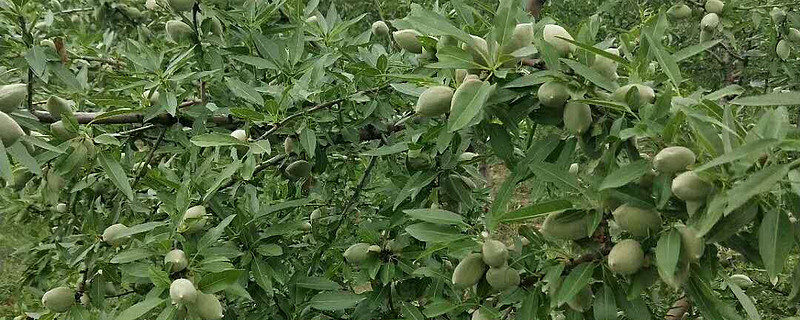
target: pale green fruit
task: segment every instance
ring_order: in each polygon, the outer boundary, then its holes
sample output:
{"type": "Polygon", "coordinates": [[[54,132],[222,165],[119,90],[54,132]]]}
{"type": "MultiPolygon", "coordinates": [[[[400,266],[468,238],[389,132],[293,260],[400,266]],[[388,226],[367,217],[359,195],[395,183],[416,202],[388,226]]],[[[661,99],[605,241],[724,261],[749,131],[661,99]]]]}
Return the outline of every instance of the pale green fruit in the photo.
{"type": "Polygon", "coordinates": [[[90,303],[90,298],[88,294],[87,293],[83,293],[80,298],[80,303],[85,307],[89,307],[90,303]]]}
{"type": "Polygon", "coordinates": [[[403,49],[409,52],[417,54],[422,54],[422,42],[417,38],[423,35],[415,30],[410,29],[406,29],[393,32],[393,37],[398,46],[403,49]]]}
{"type": "Polygon", "coordinates": [[[122,233],[128,230],[128,227],[122,224],[115,224],[110,226],[105,229],[102,235],[102,240],[111,246],[116,247],[125,244],[129,240],[130,236],[123,235],[122,233]]]}
{"type": "Polygon", "coordinates": [[[695,154],[688,148],[680,146],[674,146],[662,149],[653,159],[653,166],[655,170],[665,173],[673,173],[685,170],[687,167],[695,162],[696,158],[695,154]]]}
{"type": "Polygon", "coordinates": [[[773,22],[777,25],[779,25],[783,23],[786,19],[787,14],[785,10],[781,8],[777,7],[773,7],[769,13],[773,22]]]}
{"type": "Polygon", "coordinates": [[[76,132],[69,131],[61,120],[55,122],[50,124],[50,130],[52,135],[58,140],[64,141],[72,139],[78,136],[76,132]]]}
{"type": "Polygon", "coordinates": [[[60,203],[56,205],[55,210],[55,211],[59,213],[63,213],[67,212],[68,207],[67,206],[65,203],[60,203]]]}
{"type": "Polygon", "coordinates": [[[215,16],[210,18],[211,24],[210,33],[214,35],[224,37],[225,33],[224,31],[224,27],[221,20],[217,17],[215,16]]]}
{"type": "Polygon", "coordinates": [[[642,267],[644,259],[644,253],[639,242],[631,239],[625,239],[616,244],[611,250],[608,256],[608,266],[611,271],[618,274],[629,275],[635,274],[642,267]]]}
{"type": "Polygon", "coordinates": [[[644,237],[656,234],[661,228],[662,221],[659,213],[653,209],[643,208],[627,204],[623,204],[614,210],[613,213],[614,219],[619,227],[636,237],[644,237]]]}
{"type": "Polygon", "coordinates": [[[593,300],[593,293],[590,287],[588,286],[575,295],[573,299],[567,302],[568,306],[572,309],[579,312],[583,312],[591,308],[593,300]]]}
{"type": "Polygon", "coordinates": [[[184,251],[179,249],[173,249],[165,255],[164,260],[164,264],[171,264],[171,272],[173,273],[181,271],[185,269],[188,265],[188,260],[184,251]]]}
{"type": "Polygon", "coordinates": [[[485,277],[490,286],[495,289],[500,291],[508,289],[519,285],[520,279],[519,272],[516,270],[507,266],[503,266],[501,267],[491,267],[486,273],[485,277]]]}
{"type": "Polygon", "coordinates": [[[676,19],[683,19],[687,18],[691,16],[692,12],[691,8],[688,5],[684,4],[673,5],[668,11],[668,14],[672,17],[676,19]]]}
{"type": "Polygon", "coordinates": [[[285,170],[286,174],[291,177],[296,179],[308,177],[310,175],[312,167],[310,163],[304,160],[297,160],[289,165],[285,170]]]}
{"type": "Polygon", "coordinates": [[[681,257],[687,262],[694,262],[699,260],[704,253],[705,245],[705,241],[703,237],[699,236],[697,230],[692,227],[681,224],[676,225],[676,230],[681,234],[681,257]]]}
{"type": "Polygon", "coordinates": [[[705,10],[709,13],[721,14],[723,10],[724,6],[723,2],[719,0],[707,0],[705,4],[705,10]]]}
{"type": "Polygon", "coordinates": [[[470,287],[478,283],[486,270],[486,265],[484,264],[482,254],[478,253],[470,253],[455,267],[452,277],[452,283],[456,288],[463,289],[470,287]]]}
{"type": "Polygon", "coordinates": [[[155,106],[159,104],[160,95],[159,91],[154,91],[151,95],[151,90],[145,90],[142,95],[144,99],[148,99],[149,102],[151,106],[155,106]]]}
{"type": "Polygon", "coordinates": [[[56,313],[60,313],[68,311],[75,301],[75,295],[72,289],[65,287],[57,287],[46,292],[43,296],[41,301],[44,306],[48,309],[56,313]]]}
{"type": "Polygon", "coordinates": [[[388,36],[390,30],[387,24],[383,21],[378,20],[380,21],[375,21],[371,26],[371,30],[373,35],[376,36],[385,37],[383,36],[388,36]]]}
{"type": "Polygon", "coordinates": [[[310,231],[312,228],[313,227],[311,223],[306,221],[305,221],[301,223],[299,228],[303,231],[310,231]]]}
{"type": "Polygon", "coordinates": [[[308,17],[305,21],[307,24],[318,24],[319,22],[319,17],[315,15],[313,16],[308,17]]]}
{"type": "Polygon", "coordinates": [[[713,40],[715,34],[714,31],[711,31],[701,30],[700,35],[700,42],[702,43],[713,40]]]}
{"type": "Polygon", "coordinates": [[[206,215],[206,210],[204,206],[198,205],[190,208],[186,210],[178,227],[177,231],[182,233],[186,233],[188,234],[203,230],[208,219],[206,215]]]}
{"type": "Polygon", "coordinates": [[[451,88],[446,86],[436,86],[426,89],[419,97],[415,108],[415,112],[419,115],[429,117],[435,117],[446,113],[450,108],[451,102],[455,91],[451,88]]]}
{"type": "Polygon", "coordinates": [[[787,38],[792,42],[797,43],[795,44],[800,44],[800,30],[799,30],[795,28],[789,28],[789,30],[787,34],[787,38]]]}
{"type": "Polygon", "coordinates": [[[0,112],[10,113],[14,111],[20,107],[27,97],[27,85],[22,83],[17,84],[12,84],[0,86],[0,112]]]}
{"type": "Polygon", "coordinates": [[[54,53],[57,53],[57,48],[53,40],[49,39],[44,39],[40,41],[40,46],[44,47],[47,49],[45,50],[50,50],[54,53]]]}
{"type": "Polygon", "coordinates": [[[752,286],[753,285],[753,281],[746,275],[742,274],[735,274],[729,277],[729,281],[733,283],[742,288],[747,288],[752,286]]]}
{"type": "Polygon", "coordinates": [[[716,30],[718,26],[720,21],[719,16],[715,13],[708,13],[702,18],[701,22],[701,26],[702,30],[711,31],[712,31],[716,30]]]}
{"type": "Polygon", "coordinates": [[[612,98],[617,101],[625,103],[627,95],[630,90],[635,89],[638,94],[638,98],[639,104],[630,107],[634,108],[638,108],[642,104],[652,103],[655,99],[655,92],[651,87],[639,84],[629,84],[619,88],[613,93],[612,98]]]}
{"type": "Polygon", "coordinates": [[[145,8],[152,11],[157,10],[158,10],[159,6],[158,5],[158,1],[156,0],[146,0],[145,4],[145,8]]]}
{"type": "Polygon", "coordinates": [[[243,142],[247,142],[248,141],[248,137],[247,133],[243,130],[242,129],[238,129],[234,131],[230,134],[230,135],[238,140],[243,142]]]}
{"type": "Polygon", "coordinates": [[[564,128],[577,135],[580,135],[590,128],[592,124],[592,112],[588,104],[570,101],[565,105],[563,114],[564,128]]]}
{"type": "Polygon", "coordinates": [[[166,32],[169,40],[173,42],[178,43],[190,39],[193,33],[192,27],[185,23],[179,20],[169,20],[165,25],[166,32]]]}
{"type": "Polygon", "coordinates": [[[671,187],[672,193],[678,198],[685,201],[697,201],[704,200],[709,193],[711,192],[712,186],[703,180],[693,171],[688,171],[678,175],[678,176],[673,179],[671,187]]]}
{"type": "MultiPolygon", "coordinates": [[[[617,80],[618,76],[617,72],[618,64],[617,62],[609,58],[600,55],[596,55],[594,61],[591,66],[591,70],[592,69],[605,77],[610,80],[617,80]]],[[[615,48],[610,48],[603,50],[609,53],[619,56],[619,50],[615,48]]]]}
{"type": "Polygon", "coordinates": [[[355,264],[360,264],[367,260],[369,256],[370,250],[371,245],[367,243],[357,243],[352,245],[345,251],[343,255],[345,259],[348,263],[355,264]]]}
{"type": "Polygon", "coordinates": [[[503,53],[510,54],[519,49],[523,48],[532,44],[534,37],[534,27],[533,23],[522,23],[516,25],[512,34],[508,41],[504,46],[502,50],[503,53]]]}
{"type": "Polygon", "coordinates": [[[542,225],[541,230],[542,234],[548,237],[564,240],[576,240],[588,237],[588,231],[590,221],[590,217],[587,213],[571,219],[565,217],[565,212],[549,214],[542,225]]]}
{"type": "Polygon", "coordinates": [[[471,152],[465,152],[460,155],[459,156],[459,161],[461,162],[465,162],[470,161],[478,156],[478,154],[471,152]]]}
{"type": "Polygon", "coordinates": [[[319,220],[322,216],[322,210],[318,208],[314,210],[313,210],[311,214],[310,215],[310,219],[311,223],[314,223],[319,220]]]}
{"type": "Polygon", "coordinates": [[[563,107],[570,96],[567,86],[557,81],[549,81],[544,83],[538,88],[537,95],[540,103],[546,107],[553,108],[559,108],[563,107]]]}
{"type": "Polygon", "coordinates": [[[72,108],[73,102],[69,100],[61,98],[52,94],[46,103],[46,107],[49,113],[56,119],[61,119],[63,115],[72,115],[73,113],[72,108]]]}
{"type": "Polygon", "coordinates": [[[455,72],[455,81],[457,85],[463,83],[463,82],[468,74],[468,71],[465,69],[456,69],[455,72]]]}
{"type": "Polygon", "coordinates": [[[776,49],[776,53],[779,58],[783,60],[788,60],[789,57],[791,52],[791,48],[790,47],[786,41],[782,39],[777,44],[776,49]]]}
{"type": "Polygon", "coordinates": [[[566,56],[575,50],[575,46],[567,41],[560,38],[570,39],[568,40],[574,40],[567,30],[560,26],[552,24],[549,24],[544,26],[543,33],[543,39],[552,46],[556,49],[561,56],[566,56]]]}
{"type": "Polygon", "coordinates": [[[194,285],[191,281],[187,279],[181,278],[173,281],[170,286],[170,298],[174,304],[190,304],[194,303],[197,299],[198,293],[194,285]]]}
{"type": "Polygon", "coordinates": [[[16,121],[7,114],[3,112],[0,112],[0,140],[6,148],[10,147],[20,139],[25,134],[21,127],[17,123],[16,121]]]}
{"type": "Polygon", "coordinates": [[[292,154],[295,150],[295,139],[291,136],[287,136],[284,142],[284,150],[287,155],[288,155],[292,154]]]}
{"type": "Polygon", "coordinates": [[[579,171],[579,164],[577,163],[572,163],[569,168],[568,171],[569,173],[573,175],[577,175],[579,171]]]}
{"type": "Polygon", "coordinates": [[[472,56],[474,61],[479,64],[484,66],[488,65],[487,57],[489,57],[488,44],[485,39],[474,35],[470,35],[473,41],[472,43],[463,43],[461,47],[472,56]]]}
{"type": "Polygon", "coordinates": [[[471,320],[495,320],[497,319],[493,319],[487,312],[482,312],[481,309],[477,309],[472,313],[471,318],[471,320]]]}
{"type": "Polygon", "coordinates": [[[492,267],[496,268],[502,266],[506,264],[509,256],[507,248],[502,242],[495,240],[486,240],[482,247],[482,251],[484,263],[492,267]]]}
{"type": "Polygon", "coordinates": [[[179,12],[192,10],[193,7],[195,2],[194,0],[167,0],[168,3],[170,7],[174,10],[179,12]]]}
{"type": "Polygon", "coordinates": [[[222,306],[218,298],[213,294],[208,294],[200,293],[197,297],[195,304],[197,313],[201,319],[206,320],[214,320],[223,318],[222,306]]]}

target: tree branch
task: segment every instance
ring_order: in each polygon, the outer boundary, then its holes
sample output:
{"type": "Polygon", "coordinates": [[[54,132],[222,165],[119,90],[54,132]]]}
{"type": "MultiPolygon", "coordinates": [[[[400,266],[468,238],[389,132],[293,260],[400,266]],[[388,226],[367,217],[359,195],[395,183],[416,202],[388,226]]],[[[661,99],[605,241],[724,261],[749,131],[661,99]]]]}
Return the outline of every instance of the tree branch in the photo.
{"type": "Polygon", "coordinates": [[[673,303],[672,307],[668,311],[665,317],[666,320],[681,320],[685,314],[689,311],[690,305],[688,299],[684,296],[673,303]]]}

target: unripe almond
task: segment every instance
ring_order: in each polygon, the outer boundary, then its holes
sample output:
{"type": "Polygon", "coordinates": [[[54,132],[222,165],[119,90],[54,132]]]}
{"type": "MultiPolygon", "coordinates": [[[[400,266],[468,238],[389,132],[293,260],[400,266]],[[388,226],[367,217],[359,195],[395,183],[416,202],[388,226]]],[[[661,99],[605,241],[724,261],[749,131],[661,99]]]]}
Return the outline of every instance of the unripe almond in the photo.
{"type": "Polygon", "coordinates": [[[393,32],[393,37],[398,46],[403,49],[409,52],[417,54],[422,54],[422,42],[417,38],[423,35],[416,30],[410,29],[406,29],[393,32]]]}
{"type": "Polygon", "coordinates": [[[784,9],[777,7],[773,7],[769,13],[773,22],[777,25],[779,25],[783,23],[786,19],[786,12],[784,9]]]}
{"type": "Polygon", "coordinates": [[[17,123],[16,121],[7,114],[3,112],[0,112],[0,140],[6,148],[10,147],[20,139],[25,134],[21,127],[17,123]]]}
{"type": "Polygon", "coordinates": [[[590,216],[585,214],[575,219],[565,219],[566,212],[558,212],[549,214],[542,225],[541,230],[542,234],[548,237],[563,240],[576,240],[586,238],[588,237],[588,231],[590,220],[590,216]]]}
{"type": "Polygon", "coordinates": [[[629,275],[635,274],[642,267],[644,258],[644,253],[639,242],[631,239],[625,239],[616,244],[611,250],[608,256],[608,266],[611,271],[618,274],[629,275]]]}
{"type": "Polygon", "coordinates": [[[795,28],[789,28],[789,30],[787,34],[787,38],[792,42],[797,43],[795,44],[800,44],[800,30],[799,30],[795,28]]]}
{"type": "Polygon", "coordinates": [[[59,313],[68,311],[75,301],[75,295],[72,289],[65,287],[58,287],[48,291],[43,295],[42,300],[42,304],[48,309],[54,312],[59,313]]]}
{"type": "Polygon", "coordinates": [[[286,174],[291,177],[296,179],[308,177],[310,175],[312,167],[310,163],[304,160],[297,160],[289,165],[285,170],[286,174]]]}
{"type": "Polygon", "coordinates": [[[520,279],[518,271],[514,269],[507,266],[500,267],[491,267],[486,273],[485,277],[490,286],[495,289],[501,291],[519,285],[520,279]]]}
{"type": "Polygon", "coordinates": [[[352,245],[345,251],[343,255],[345,259],[348,263],[355,264],[360,264],[367,260],[369,256],[370,250],[371,245],[367,243],[357,243],[352,245]]]}
{"type": "Polygon", "coordinates": [[[639,84],[629,84],[619,88],[613,93],[612,98],[617,101],[625,103],[626,101],[627,95],[630,90],[635,89],[638,95],[639,104],[630,106],[635,109],[642,104],[652,103],[655,99],[655,92],[651,87],[639,84]]]}
{"type": "Polygon", "coordinates": [[[72,131],[68,130],[62,121],[60,120],[50,124],[51,134],[58,140],[64,141],[72,139],[77,137],[77,133],[72,131]]]}
{"type": "Polygon", "coordinates": [[[673,6],[668,10],[668,14],[672,17],[676,19],[683,19],[687,18],[692,15],[692,11],[691,9],[688,5],[684,4],[678,4],[673,6]]]}
{"type": "Polygon", "coordinates": [[[532,44],[534,37],[534,28],[533,23],[522,23],[516,25],[513,32],[506,45],[503,47],[502,52],[508,54],[512,53],[517,50],[532,44]]]}
{"type": "Polygon", "coordinates": [[[478,253],[471,253],[466,256],[456,267],[453,273],[452,282],[456,288],[462,289],[470,287],[478,283],[484,274],[487,266],[484,264],[482,254],[478,253]]]}
{"type": "Polygon", "coordinates": [[[474,61],[479,64],[484,66],[488,65],[487,60],[489,56],[488,48],[488,44],[485,39],[471,34],[472,43],[462,43],[462,49],[469,53],[473,58],[474,61]]]}
{"type": "Polygon", "coordinates": [[[570,53],[575,50],[575,46],[565,40],[561,39],[562,38],[573,40],[573,37],[563,27],[553,24],[549,24],[544,26],[543,33],[543,39],[552,46],[556,49],[561,56],[566,56],[570,53]]]}
{"type": "Polygon", "coordinates": [[[786,41],[782,39],[777,44],[776,49],[776,53],[779,58],[783,60],[788,60],[789,57],[791,52],[791,48],[790,47],[786,41]]]}
{"type": "Polygon", "coordinates": [[[64,203],[60,203],[56,205],[55,210],[55,211],[59,213],[63,213],[67,212],[67,205],[64,203]]]}
{"type": "Polygon", "coordinates": [[[747,288],[753,285],[753,281],[747,275],[741,274],[735,274],[731,276],[730,275],[729,281],[737,285],[742,288],[747,288]]]}
{"type": "Polygon", "coordinates": [[[507,263],[508,257],[509,257],[508,250],[504,243],[496,240],[486,240],[483,245],[482,248],[483,261],[488,265],[495,268],[500,267],[507,263]]]}
{"type": "Polygon", "coordinates": [[[19,108],[19,107],[27,97],[27,85],[22,83],[17,84],[12,84],[0,86],[0,112],[10,113],[14,111],[19,108]]]}
{"type": "Polygon", "coordinates": [[[705,245],[705,241],[703,237],[699,236],[697,230],[692,227],[681,224],[676,226],[676,230],[681,234],[681,257],[687,262],[694,262],[699,260],[704,253],[705,245]]]}
{"type": "Polygon", "coordinates": [[[197,313],[202,320],[215,320],[223,318],[222,306],[218,298],[213,294],[209,294],[199,293],[199,294],[195,303],[197,313]]]}
{"type": "Polygon", "coordinates": [[[433,117],[445,114],[450,108],[452,99],[455,91],[451,88],[446,86],[436,86],[426,89],[419,97],[415,109],[416,113],[422,116],[433,117]]]}
{"type": "MultiPolygon", "coordinates": [[[[600,55],[596,55],[593,63],[592,64],[591,68],[607,78],[611,80],[615,80],[619,77],[617,73],[618,63],[617,62],[609,58],[600,55]]],[[[603,50],[613,54],[619,56],[619,50],[615,48],[611,48],[603,50]]]]}
{"type": "Polygon", "coordinates": [[[170,286],[170,296],[173,304],[180,304],[184,305],[189,304],[193,304],[197,299],[198,293],[194,285],[191,281],[187,279],[181,278],[173,281],[170,286]]]}
{"type": "Polygon", "coordinates": [[[51,95],[46,104],[46,107],[49,113],[56,119],[61,119],[63,115],[72,115],[73,113],[72,108],[73,102],[69,100],[64,99],[54,95],[51,95]]]}
{"type": "Polygon", "coordinates": [[[188,260],[184,251],[179,249],[174,249],[167,253],[164,258],[164,264],[171,264],[171,272],[173,273],[181,271],[185,269],[188,265],[188,260]]]}
{"type": "Polygon", "coordinates": [[[287,156],[291,154],[295,151],[295,139],[291,136],[287,136],[284,142],[284,150],[287,156]]]}
{"type": "Polygon", "coordinates": [[[564,106],[570,95],[566,85],[556,81],[549,81],[542,84],[538,89],[537,94],[538,98],[542,105],[551,108],[560,108],[564,106]]]}
{"type": "Polygon", "coordinates": [[[571,132],[577,135],[580,135],[590,128],[592,123],[592,115],[590,107],[586,103],[573,102],[571,101],[565,105],[563,116],[564,127],[571,132]]]}
{"type": "Polygon", "coordinates": [[[238,129],[234,131],[230,134],[230,135],[238,140],[243,142],[247,142],[248,141],[248,137],[247,133],[243,130],[242,129],[238,129]]]}
{"type": "Polygon", "coordinates": [[[168,3],[170,7],[174,10],[179,12],[192,10],[193,7],[195,2],[194,0],[167,0],[168,3]]]}
{"type": "Polygon", "coordinates": [[[719,0],[707,0],[704,7],[706,11],[706,12],[710,13],[721,14],[723,10],[724,6],[723,2],[719,0]]]}
{"type": "Polygon", "coordinates": [[[701,28],[704,30],[708,31],[712,31],[716,30],[720,22],[719,17],[716,13],[708,13],[702,18],[701,23],[701,28]]]}
{"type": "Polygon", "coordinates": [[[699,201],[705,199],[707,195],[711,192],[712,186],[703,180],[693,171],[688,171],[678,175],[673,179],[671,187],[672,193],[678,198],[685,201],[699,201]]]}
{"type": "Polygon", "coordinates": [[[655,170],[665,173],[673,173],[685,170],[687,167],[695,162],[696,158],[695,154],[688,148],[680,146],[674,146],[662,149],[653,159],[653,166],[655,170]]]}
{"type": "Polygon", "coordinates": [[[388,25],[383,21],[378,20],[380,21],[375,21],[371,26],[371,30],[373,35],[376,36],[385,37],[383,36],[388,36],[390,30],[389,29],[388,25]]]}
{"type": "Polygon", "coordinates": [[[179,20],[169,20],[165,25],[166,32],[169,40],[173,42],[178,43],[190,39],[193,32],[192,27],[185,23],[179,20]]]}
{"type": "Polygon", "coordinates": [[[662,220],[659,213],[653,209],[639,207],[628,204],[623,204],[614,210],[612,213],[617,224],[624,230],[636,237],[644,237],[656,234],[661,228],[662,220]]]}
{"type": "Polygon", "coordinates": [[[102,235],[102,240],[111,246],[116,247],[121,245],[125,243],[129,240],[130,236],[123,235],[122,233],[128,230],[128,227],[122,224],[115,224],[110,226],[105,229],[102,235]]]}

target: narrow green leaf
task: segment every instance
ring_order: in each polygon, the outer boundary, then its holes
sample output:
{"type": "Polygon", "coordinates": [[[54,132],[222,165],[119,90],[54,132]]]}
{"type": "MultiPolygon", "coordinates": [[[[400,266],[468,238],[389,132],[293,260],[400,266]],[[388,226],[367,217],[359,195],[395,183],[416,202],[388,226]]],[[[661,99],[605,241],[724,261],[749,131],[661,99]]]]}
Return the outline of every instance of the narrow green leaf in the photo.
{"type": "Polygon", "coordinates": [[[595,320],[617,320],[617,310],[615,298],[613,291],[609,285],[604,284],[601,289],[597,293],[594,302],[593,311],[595,320]]]}
{"type": "Polygon", "coordinates": [[[264,104],[263,97],[251,86],[235,78],[225,78],[226,84],[233,94],[247,101],[259,106],[264,104]]]}
{"type": "Polygon", "coordinates": [[[693,170],[696,172],[704,171],[710,168],[742,159],[746,158],[754,154],[758,154],[775,146],[778,145],[779,141],[775,139],[759,139],[744,144],[737,148],[710,161],[693,170]]]}
{"type": "Polygon", "coordinates": [[[663,47],[660,41],[656,41],[652,35],[647,32],[642,32],[650,45],[652,51],[655,55],[662,69],[667,75],[673,83],[676,88],[680,86],[680,84],[683,80],[679,68],[672,55],[669,54],[663,47]]]}
{"type": "Polygon", "coordinates": [[[773,188],[777,183],[787,176],[790,166],[789,164],[783,164],[779,165],[774,165],[763,169],[753,174],[744,181],[736,185],[727,192],[727,205],[724,212],[726,215],[744,204],[756,195],[766,192],[773,188]]]}
{"type": "Polygon", "coordinates": [[[496,215],[496,218],[499,223],[518,223],[518,222],[532,219],[553,213],[569,209],[573,207],[571,201],[560,199],[535,204],[516,210],[496,215]]]}
{"type": "Polygon", "coordinates": [[[99,153],[98,160],[104,171],[109,178],[114,184],[131,202],[134,198],[133,192],[127,176],[124,170],[114,157],[109,153],[99,153]]]}
{"type": "Polygon", "coordinates": [[[411,209],[402,211],[410,217],[427,222],[436,224],[451,225],[466,225],[461,216],[455,213],[446,210],[438,209],[411,209]]]}
{"type": "Polygon", "coordinates": [[[215,293],[226,289],[234,284],[245,270],[233,269],[220,272],[208,274],[204,275],[197,287],[204,293],[215,293]]]}
{"type": "Polygon", "coordinates": [[[337,283],[328,279],[321,277],[305,277],[303,276],[298,279],[295,284],[300,287],[315,290],[327,291],[334,290],[340,290],[341,286],[337,283]]]}
{"type": "Polygon", "coordinates": [[[342,310],[351,308],[360,302],[365,299],[365,297],[346,291],[338,291],[336,292],[321,292],[311,298],[310,303],[311,307],[318,310],[329,311],[342,310]]]}
{"type": "Polygon", "coordinates": [[[784,92],[772,93],[764,95],[744,97],[740,97],[729,102],[732,104],[747,106],[763,106],[800,105],[800,92],[796,91],[784,92]]]}
{"type": "Polygon", "coordinates": [[[757,309],[752,299],[736,284],[726,279],[725,278],[725,282],[727,286],[735,296],[747,314],[750,320],[761,320],[762,318],[757,309]]]}
{"type": "Polygon", "coordinates": [[[465,235],[461,234],[459,230],[450,226],[440,225],[425,222],[409,225],[405,230],[413,237],[424,242],[449,242],[461,239],[466,237],[465,235]]]}
{"type": "Polygon", "coordinates": [[[480,87],[474,88],[470,87],[469,90],[464,90],[463,84],[460,93],[457,89],[456,95],[454,95],[450,114],[448,118],[448,132],[454,132],[468,126],[473,120],[477,116],[481,113],[488,99],[494,91],[496,85],[493,85],[488,82],[482,82],[480,87]]]}
{"type": "Polygon", "coordinates": [[[662,234],[657,243],[656,250],[656,258],[657,266],[665,275],[674,275],[677,268],[677,264],[680,256],[681,242],[681,238],[680,234],[677,230],[673,229],[668,232],[663,234],[662,234]]]}
{"type": "Polygon", "coordinates": [[[582,290],[588,285],[592,278],[592,275],[597,265],[593,262],[587,262],[581,264],[576,267],[566,276],[557,293],[557,304],[561,305],[571,300],[582,290]]]}
{"type": "Polygon", "coordinates": [[[202,147],[234,146],[235,145],[247,145],[247,143],[239,140],[227,134],[215,133],[209,133],[197,135],[192,137],[190,141],[195,145],[202,147]]]}
{"type": "Polygon", "coordinates": [[[575,71],[579,75],[601,88],[612,92],[617,89],[618,85],[596,71],[585,65],[575,60],[567,59],[562,58],[561,61],[575,71]]]}
{"type": "Polygon", "coordinates": [[[640,160],[623,166],[612,172],[604,179],[599,188],[600,191],[607,189],[620,187],[632,182],[647,173],[650,168],[649,162],[645,160],[640,160]]]}
{"type": "Polygon", "coordinates": [[[125,310],[116,317],[115,320],[134,320],[139,318],[146,314],[153,309],[165,302],[167,300],[155,297],[151,297],[141,302],[137,303],[125,310]]]}
{"type": "Polygon", "coordinates": [[[677,62],[687,59],[695,55],[705,51],[715,46],[723,40],[720,39],[709,41],[694,45],[684,48],[673,54],[673,59],[677,62]]]}
{"type": "Polygon", "coordinates": [[[775,284],[778,276],[782,271],[787,257],[794,245],[792,225],[787,215],[782,210],[774,209],[765,213],[758,232],[758,240],[759,250],[761,257],[771,281],[775,284]]]}

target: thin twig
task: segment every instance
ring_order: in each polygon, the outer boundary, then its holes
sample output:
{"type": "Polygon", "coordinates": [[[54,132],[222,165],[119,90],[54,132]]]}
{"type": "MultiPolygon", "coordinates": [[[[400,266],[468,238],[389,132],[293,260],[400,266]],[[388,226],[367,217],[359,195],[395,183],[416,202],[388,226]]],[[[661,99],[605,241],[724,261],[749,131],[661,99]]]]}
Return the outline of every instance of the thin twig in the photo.
{"type": "Polygon", "coordinates": [[[145,131],[154,127],[156,126],[153,124],[147,124],[133,129],[112,134],[110,135],[116,137],[129,135],[135,133],[143,131],[145,131]]]}
{"type": "Polygon", "coordinates": [[[106,298],[116,298],[128,295],[137,292],[132,290],[130,291],[129,291],[114,295],[106,296],[106,298]]]}
{"type": "Polygon", "coordinates": [[[164,127],[161,132],[156,141],[154,145],[151,149],[145,161],[139,171],[131,187],[135,187],[140,180],[143,176],[146,171],[148,166],[152,160],[155,153],[159,146],[162,142],[168,128],[164,127]]]}
{"type": "Polygon", "coordinates": [[[70,59],[80,59],[88,61],[94,61],[117,66],[122,67],[126,67],[127,65],[128,64],[123,61],[121,61],[111,58],[91,57],[87,56],[71,55],[70,59]]]}
{"type": "Polygon", "coordinates": [[[95,9],[91,7],[88,7],[84,8],[76,8],[64,10],[55,13],[58,14],[69,14],[81,12],[92,11],[95,9]]]}

